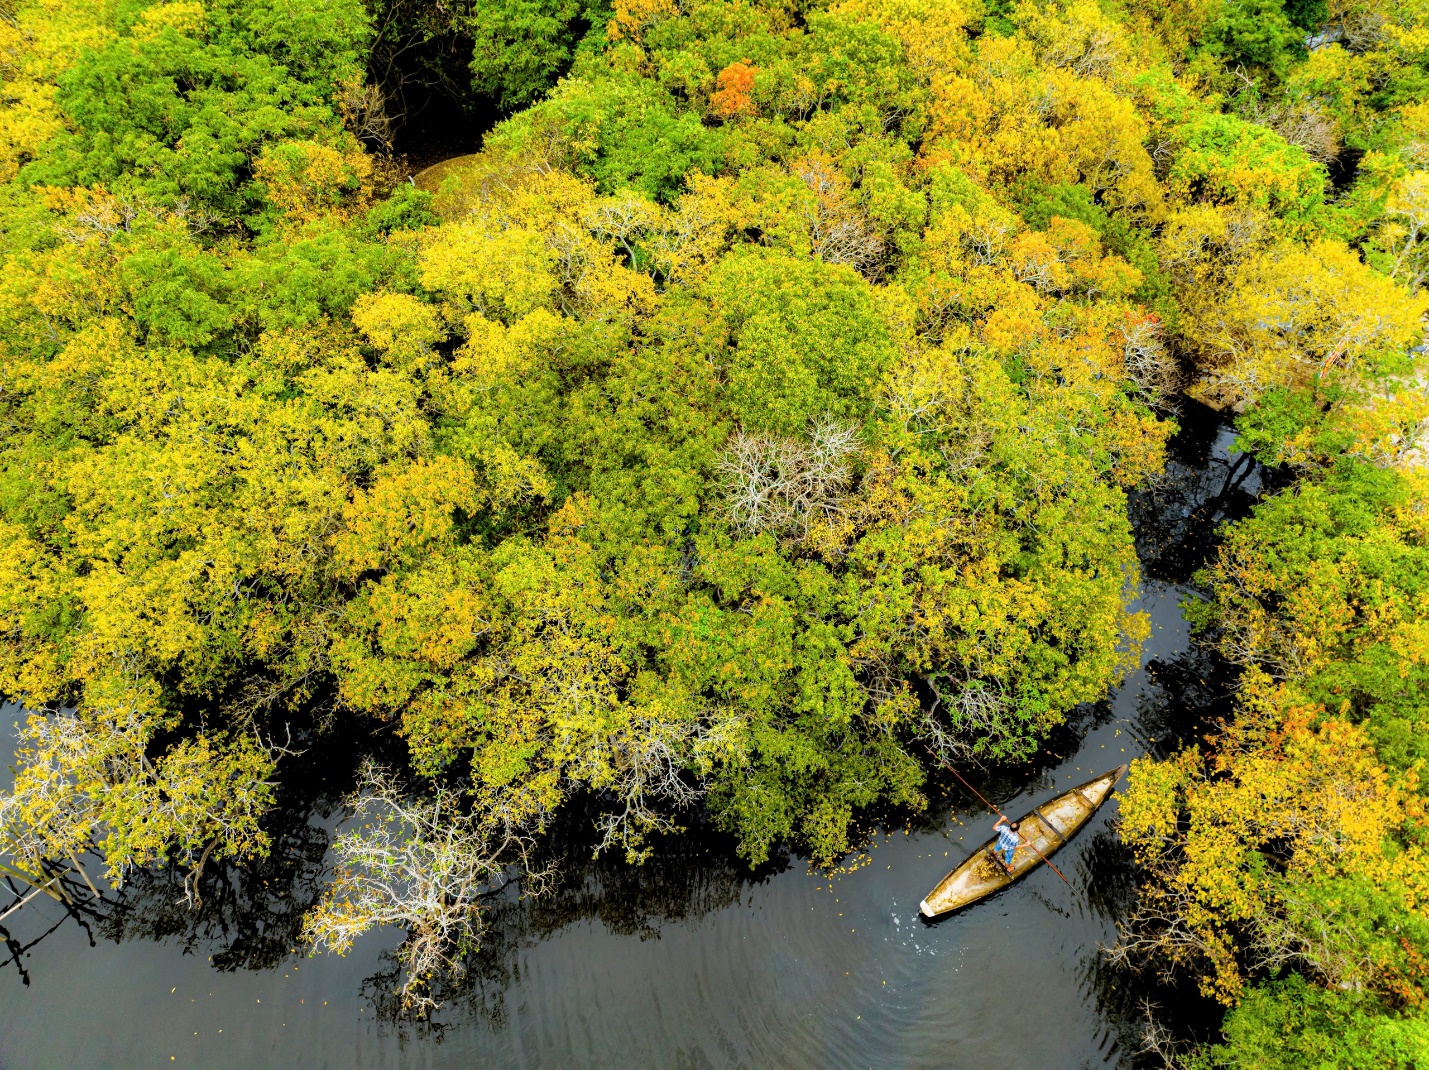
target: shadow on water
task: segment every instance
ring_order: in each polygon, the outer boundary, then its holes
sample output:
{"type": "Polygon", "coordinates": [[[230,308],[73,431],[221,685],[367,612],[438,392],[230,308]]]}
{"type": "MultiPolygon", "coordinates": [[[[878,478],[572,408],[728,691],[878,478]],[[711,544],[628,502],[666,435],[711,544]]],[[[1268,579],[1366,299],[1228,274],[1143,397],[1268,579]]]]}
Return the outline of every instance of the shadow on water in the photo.
{"type": "MultiPolygon", "coordinates": [[[[1203,597],[1195,574],[1213,558],[1221,526],[1246,516],[1260,496],[1275,489],[1286,476],[1263,468],[1249,455],[1231,452],[1234,434],[1211,409],[1187,400],[1181,412],[1181,431],[1170,444],[1166,474],[1155,486],[1133,494],[1130,507],[1144,578],[1179,588],[1181,600],[1203,597]]],[[[1163,1067],[1166,1059],[1147,1045],[1147,1029],[1154,1022],[1179,1051],[1217,1038],[1224,1008],[1200,992],[1193,978],[1156,976],[1149,970],[1135,971],[1109,958],[1098,948],[1084,958],[1080,979],[1114,1038],[1124,1066],[1163,1067]]],[[[1151,658],[1145,667],[1146,683],[1136,698],[1134,724],[1146,754],[1161,760],[1198,741],[1231,716],[1237,671],[1213,650],[1193,641],[1171,654],[1151,658]]],[[[1086,905],[1112,923],[1130,913],[1136,899],[1136,868],[1130,848],[1115,834],[1115,824],[1096,832],[1081,858],[1086,905]]]]}
{"type": "MultiPolygon", "coordinates": [[[[1145,1049],[1146,1030],[1152,1022],[1185,1047],[1216,1038],[1224,1008],[1201,994],[1193,980],[1184,976],[1161,977],[1148,970],[1136,971],[1108,959],[1104,945],[1090,951],[1083,960],[1079,978],[1084,991],[1092,997],[1127,1066],[1161,1067],[1165,1059],[1145,1049]]],[[[1148,685],[1138,697],[1134,720],[1149,755],[1161,760],[1185,747],[1231,713],[1233,669],[1211,651],[1193,645],[1172,658],[1152,660],[1147,666],[1148,685]]],[[[1136,868],[1130,848],[1115,834],[1115,824],[1096,831],[1082,855],[1078,871],[1087,907],[1113,925],[1131,911],[1136,901],[1136,868]]]]}
{"type": "MultiPolygon", "coordinates": [[[[225,865],[209,866],[199,883],[200,903],[191,908],[184,895],[182,872],[174,868],[136,873],[103,911],[97,926],[101,936],[115,942],[138,939],[171,943],[188,955],[203,950],[217,970],[271,970],[291,955],[298,942],[304,913],[316,903],[322,892],[329,833],[301,812],[287,809],[275,823],[271,852],[266,859],[243,866],[225,865]]],[[[313,818],[332,812],[325,808],[313,818]]]]}
{"type": "MultiPolygon", "coordinates": [[[[284,759],[274,806],[262,823],[272,842],[267,857],[242,864],[210,863],[197,883],[198,903],[192,906],[184,893],[184,870],[177,867],[133,871],[119,889],[81,903],[82,918],[99,938],[118,943],[137,939],[172,944],[187,955],[202,952],[218,971],[270,970],[292,955],[298,945],[303,915],[321,896],[326,876],[325,857],[344,797],[353,784],[358,763],[370,750],[360,733],[321,732],[309,725],[306,743],[294,745],[298,752],[284,759]]],[[[84,860],[86,870],[97,875],[103,867],[100,859],[88,855],[84,860]]]]}
{"type": "MultiPolygon", "coordinates": [[[[180,949],[199,963],[188,984],[218,988],[215,971],[233,979],[246,1023],[266,1064],[350,1065],[361,1049],[365,1065],[407,1065],[410,1044],[442,1040],[441,1049],[426,1047],[423,1065],[462,1065],[477,1058],[503,1065],[604,1065],[628,1052],[630,1066],[921,1065],[953,1043],[989,1053],[1005,1049],[997,1015],[1009,1002],[1037,1000],[1045,1035],[1023,1037],[1025,1065],[1136,1065],[1147,1001],[1169,1014],[1180,1036],[1213,1036],[1219,1013],[1194,992],[1117,970],[1101,954],[1134,893],[1133,861],[1114,834],[1113,802],[1062,853],[1070,889],[1046,872],[1035,873],[982,906],[924,926],[915,904],[928,888],[991,831],[983,808],[947,772],[932,770],[925,811],[866,814],[867,844],[856,864],[837,874],[810,873],[803,861],[786,853],[751,871],[729,838],[701,824],[662,842],[644,866],[630,866],[617,854],[592,858],[594,806],[589,799],[572,805],[545,845],[563,874],[553,892],[531,901],[504,895],[491,903],[482,948],[472,958],[466,985],[426,1027],[401,1023],[396,1011],[391,933],[362,962],[305,961],[295,952],[303,914],[321,895],[325,854],[355,768],[370,739],[322,737],[285,766],[282,802],[271,819],[272,855],[257,866],[215,867],[204,877],[197,911],[182,902],[180,873],[140,874],[93,919],[94,936],[115,950],[115,968],[169,994],[175,960],[155,954],[135,966],[137,948],[180,949]],[[261,1018],[281,978],[296,978],[300,963],[315,1005],[344,999],[364,1031],[314,1018],[306,1033],[273,1034],[292,1023],[261,1018]],[[338,1061],[307,1058],[311,1048],[355,1043],[338,1061]],[[307,1036],[306,1048],[274,1048],[273,1035],[307,1036]]],[[[1031,764],[962,772],[995,804],[1022,812],[1102,770],[1143,753],[1166,757],[1229,712],[1232,675],[1212,654],[1188,642],[1176,603],[1194,593],[1194,573],[1208,561],[1220,523],[1246,514],[1265,474],[1227,449],[1233,436],[1210,411],[1187,401],[1165,479],[1131,504],[1153,632],[1144,666],[1106,700],[1074,710],[1031,764]]],[[[68,971],[82,987],[88,959],[74,941],[45,959],[41,929],[63,934],[65,917],[36,917],[34,931],[12,937],[23,969],[68,971]]],[[[0,1014],[54,1016],[65,1008],[16,1001],[0,982],[0,1014]]],[[[202,1039],[204,1021],[175,1015],[153,1028],[202,1039]]],[[[199,1050],[209,1065],[254,1065],[218,1056],[211,1044],[199,1050]]],[[[0,1037],[0,1067],[21,1050],[0,1037]]],[[[121,993],[90,996],[124,1006],[121,993]]],[[[142,1038],[130,1050],[150,1054],[142,1038]]]]}
{"type": "Polygon", "coordinates": [[[1193,647],[1168,659],[1155,659],[1148,664],[1147,672],[1155,686],[1138,707],[1138,725],[1149,754],[1159,759],[1165,758],[1199,739],[1204,733],[1228,718],[1231,713],[1236,670],[1215,653],[1200,646],[1193,647]]]}
{"type": "MultiPolygon", "coordinates": [[[[1194,981],[1184,975],[1170,978],[1158,977],[1124,968],[1099,950],[1084,957],[1079,976],[1080,985],[1092,998],[1127,1067],[1163,1068],[1165,1059],[1146,1049],[1146,1030],[1154,1022],[1180,1051],[1216,1039],[1225,1009],[1199,991],[1194,981]]],[[[1088,882],[1087,895],[1097,909],[1113,919],[1125,913],[1134,904],[1135,870],[1129,849],[1111,831],[1102,831],[1093,838],[1086,852],[1086,871],[1095,878],[1088,882]]]]}
{"type": "MultiPolygon", "coordinates": [[[[0,971],[14,966],[23,985],[28,988],[32,982],[30,971],[26,968],[26,957],[31,951],[69,922],[82,931],[90,948],[97,947],[92,922],[100,915],[90,906],[77,900],[64,903],[62,912],[37,934],[29,932],[22,940],[0,923],[0,947],[6,956],[0,963],[0,971]]],[[[22,907],[28,886],[20,886],[8,878],[3,882],[11,897],[6,903],[5,912],[22,907]]]]}
{"type": "Polygon", "coordinates": [[[1185,398],[1178,417],[1180,432],[1169,442],[1166,471],[1151,487],[1134,492],[1130,499],[1130,515],[1144,579],[1183,585],[1193,584],[1195,571],[1206,564],[1216,544],[1215,533],[1221,524],[1244,516],[1261,492],[1267,474],[1249,454],[1229,453],[1235,435],[1212,409],[1185,398]]]}
{"type": "Polygon", "coordinates": [[[382,969],[364,979],[364,990],[388,1024],[419,1035],[441,1036],[451,1027],[472,1021],[495,1029],[507,1024],[507,997],[521,980],[521,954],[576,926],[596,923],[610,936],[658,941],[667,926],[694,921],[743,902],[751,891],[795,865],[787,851],[777,850],[765,864],[751,868],[739,858],[733,838],[697,823],[680,835],[665,837],[642,865],[629,865],[617,851],[595,856],[595,800],[582,798],[550,835],[537,864],[554,863],[560,875],[554,888],[537,898],[522,898],[511,888],[487,904],[481,948],[468,959],[466,980],[459,988],[440,991],[443,1008],[430,1022],[405,1021],[395,990],[402,980],[391,953],[384,955],[382,969]]]}

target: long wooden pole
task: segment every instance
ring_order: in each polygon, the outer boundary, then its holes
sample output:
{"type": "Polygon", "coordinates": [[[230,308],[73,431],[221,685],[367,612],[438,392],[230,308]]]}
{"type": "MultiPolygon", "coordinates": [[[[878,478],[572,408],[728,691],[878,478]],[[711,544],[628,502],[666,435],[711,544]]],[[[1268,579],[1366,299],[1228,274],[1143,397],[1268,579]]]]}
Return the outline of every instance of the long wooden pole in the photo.
{"type": "MultiPolygon", "coordinates": [[[[1010,821],[1006,814],[996,807],[974,788],[948,763],[929,747],[929,753],[950,772],[989,809],[1004,819],[1010,821]]],[[[1029,840],[1026,845],[1031,846],[1044,863],[1070,887],[1070,883],[1064,875],[1053,865],[1045,854],[1037,847],[1035,843],[1029,840]]]]}

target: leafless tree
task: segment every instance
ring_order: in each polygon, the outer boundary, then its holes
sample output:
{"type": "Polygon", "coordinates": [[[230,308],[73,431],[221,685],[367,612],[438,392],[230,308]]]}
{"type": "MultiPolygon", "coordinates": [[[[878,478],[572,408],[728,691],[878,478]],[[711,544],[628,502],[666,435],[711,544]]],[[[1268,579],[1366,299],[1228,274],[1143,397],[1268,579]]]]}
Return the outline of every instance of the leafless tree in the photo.
{"type": "Polygon", "coordinates": [[[554,222],[545,236],[547,248],[552,254],[554,271],[560,285],[555,297],[557,306],[565,315],[578,316],[586,312],[587,304],[585,283],[592,269],[592,260],[589,235],[576,224],[568,220],[560,219],[554,222]]]}
{"type": "Polygon", "coordinates": [[[101,194],[93,197],[71,217],[69,225],[60,228],[60,233],[71,243],[81,245],[91,238],[97,237],[106,245],[119,233],[130,233],[134,222],[146,213],[151,217],[158,214],[153,209],[136,203],[127,196],[110,196],[101,194]]]}
{"type": "MultiPolygon", "coordinates": [[[[1117,921],[1117,945],[1104,950],[1112,964],[1135,971],[1153,967],[1164,981],[1183,971],[1215,964],[1219,970],[1233,952],[1238,968],[1249,974],[1272,973],[1289,966],[1313,975],[1332,987],[1358,988],[1376,971],[1374,961],[1367,957],[1341,909],[1285,884],[1271,904],[1240,921],[1234,949],[1205,922],[1205,905],[1197,901],[1195,884],[1184,875],[1185,846],[1181,831],[1165,830],[1141,852],[1139,884],[1135,906],[1117,921]]],[[[1335,852],[1345,850],[1346,831],[1332,815],[1340,810],[1334,806],[1314,809],[1293,808],[1266,812],[1265,823],[1251,832],[1257,843],[1289,842],[1316,845],[1317,850],[1335,852]]],[[[1341,798],[1352,812],[1367,804],[1375,789],[1357,779],[1328,775],[1307,787],[1322,799],[1341,798]]]]}
{"type": "Polygon", "coordinates": [[[1147,879],[1139,890],[1136,906],[1117,922],[1118,937],[1114,946],[1103,950],[1113,965],[1137,972],[1152,966],[1163,981],[1170,981],[1182,970],[1211,959],[1215,950],[1205,937],[1186,923],[1186,916],[1195,908],[1187,893],[1174,879],[1175,864],[1160,861],[1153,868],[1159,872],[1145,874],[1147,879]]]}
{"type": "Polygon", "coordinates": [[[1153,170],[1158,180],[1164,180],[1171,166],[1175,159],[1177,146],[1174,138],[1165,135],[1156,136],[1146,144],[1146,149],[1152,161],[1153,170]]]}
{"type": "Polygon", "coordinates": [[[1012,226],[1006,218],[995,213],[979,213],[973,217],[972,223],[963,237],[963,242],[975,263],[982,266],[999,264],[1007,254],[1010,243],[1014,235],[1012,226]]]}
{"type": "Polygon", "coordinates": [[[1065,272],[1058,272],[1061,263],[1054,249],[1044,247],[1040,249],[1022,249],[1013,258],[1010,266],[1014,276],[1019,281],[1032,286],[1040,292],[1045,293],[1058,289],[1059,275],[1063,286],[1066,278],[1065,272]]]}
{"type": "Polygon", "coordinates": [[[1157,1016],[1160,1009],[1147,997],[1142,1000],[1143,1017],[1138,1054],[1157,1057],[1168,1070],[1180,1070],[1187,1065],[1186,1057],[1190,1045],[1175,1038],[1157,1016]]]}
{"type": "Polygon", "coordinates": [[[393,131],[391,119],[387,111],[385,99],[380,87],[374,84],[348,80],[337,87],[336,103],[345,127],[356,137],[381,152],[387,152],[391,147],[393,131]]]}
{"type": "MultiPolygon", "coordinates": [[[[1348,989],[1361,987],[1376,965],[1364,952],[1347,920],[1323,904],[1287,888],[1275,909],[1259,915],[1248,925],[1237,955],[1248,973],[1273,973],[1289,966],[1316,976],[1327,985],[1348,989]]],[[[1191,892],[1177,876],[1180,864],[1178,851],[1145,863],[1135,906],[1117,922],[1118,938],[1114,947],[1102,949],[1112,964],[1136,972],[1152,967],[1162,981],[1170,981],[1183,970],[1192,970],[1223,957],[1227,949],[1216,946],[1186,920],[1198,911],[1191,892]]]]}
{"type": "Polygon", "coordinates": [[[881,267],[886,244],[859,209],[851,204],[852,192],[847,181],[832,161],[817,155],[808,157],[796,164],[793,170],[814,195],[807,216],[813,256],[827,263],[845,264],[868,276],[875,276],[881,267]]]}
{"type": "Polygon", "coordinates": [[[549,869],[533,869],[531,863],[543,812],[533,812],[528,801],[511,792],[479,792],[471,808],[463,807],[463,793],[438,785],[427,795],[409,795],[389,772],[371,761],[364,766],[357,791],[351,796],[349,830],[334,840],[335,876],[321,904],[308,917],[304,933],[314,946],[345,954],[358,936],[379,925],[405,928],[409,936],[396,955],[404,977],[399,994],[404,1012],[422,1018],[437,1008],[431,987],[438,978],[449,988],[464,976],[466,958],[478,946],[483,928],[482,903],[518,878],[526,894],[539,894],[554,876],[549,869]]]}
{"type": "Polygon", "coordinates": [[[734,435],[716,466],[729,517],[736,528],[747,534],[766,532],[804,536],[814,520],[844,515],[843,501],[852,480],[851,461],[859,447],[857,428],[853,424],[827,419],[818,424],[807,442],[778,436],[752,434],[741,431],[734,435]]]}
{"type": "Polygon", "coordinates": [[[627,862],[640,863],[650,855],[650,836],[682,831],[676,816],[699,801],[704,789],[688,772],[708,764],[710,756],[726,748],[740,724],[738,716],[718,715],[686,721],[667,720],[651,716],[633,717],[609,746],[591,754],[597,765],[588,781],[603,785],[616,804],[597,817],[596,827],[602,838],[595,848],[595,855],[618,845],[625,851],[627,862]]]}
{"type": "Polygon", "coordinates": [[[1279,911],[1261,920],[1256,927],[1249,949],[1251,969],[1273,972],[1285,966],[1292,966],[1317,977],[1328,986],[1348,990],[1360,990],[1377,971],[1376,963],[1344,912],[1306,895],[1295,885],[1287,884],[1283,891],[1279,911]]]}
{"type": "Polygon", "coordinates": [[[944,761],[975,761],[984,751],[977,745],[996,741],[1006,736],[1010,727],[1005,721],[1008,705],[1005,693],[979,679],[957,679],[951,674],[939,673],[928,681],[939,699],[924,715],[921,737],[944,761]]]}
{"type": "Polygon", "coordinates": [[[597,854],[617,844],[624,848],[629,861],[638,862],[649,854],[648,836],[680,831],[671,813],[695,804],[700,794],[681,774],[689,755],[689,745],[698,734],[698,725],[667,722],[655,717],[636,717],[611,748],[612,787],[618,807],[606,811],[595,822],[602,838],[596,849],[597,854]]]}
{"type": "Polygon", "coordinates": [[[1064,32],[1053,37],[1041,50],[1045,62],[1052,66],[1067,68],[1084,78],[1108,78],[1116,68],[1121,58],[1122,49],[1116,33],[1110,24],[1080,24],[1076,21],[1065,27],[1064,32]]]}
{"type": "Polygon", "coordinates": [[[1162,329],[1158,321],[1146,316],[1122,327],[1124,364],[1128,375],[1145,401],[1154,408],[1163,409],[1171,405],[1180,385],[1180,373],[1175,361],[1164,345],[1162,329]]]}
{"type": "Polygon", "coordinates": [[[1386,206],[1390,221],[1382,230],[1389,241],[1390,252],[1399,247],[1391,274],[1397,278],[1403,277],[1412,291],[1417,291],[1429,273],[1424,254],[1425,248],[1424,236],[1429,230],[1429,176],[1421,171],[1412,173],[1395,183],[1386,206]]]}
{"type": "Polygon", "coordinates": [[[1311,158],[1320,163],[1328,163],[1340,155],[1340,132],[1338,123],[1324,108],[1312,100],[1278,104],[1256,114],[1255,120],[1279,133],[1289,143],[1303,148],[1311,158]]]}
{"type": "Polygon", "coordinates": [[[1385,15],[1373,5],[1353,1],[1338,13],[1334,9],[1340,7],[1340,3],[1332,4],[1332,21],[1338,22],[1341,33],[1341,40],[1348,51],[1358,54],[1371,51],[1380,46],[1385,37],[1385,15]]]}
{"type": "Polygon", "coordinates": [[[730,222],[715,212],[708,211],[698,197],[686,196],[674,210],[664,214],[663,223],[651,237],[650,247],[655,263],[670,282],[683,282],[698,274],[700,268],[724,246],[730,222]]]}
{"type": "Polygon", "coordinates": [[[632,266],[636,263],[635,245],[651,236],[662,221],[659,206],[626,190],[623,194],[601,200],[592,207],[587,216],[587,225],[597,240],[620,245],[632,266]]]}

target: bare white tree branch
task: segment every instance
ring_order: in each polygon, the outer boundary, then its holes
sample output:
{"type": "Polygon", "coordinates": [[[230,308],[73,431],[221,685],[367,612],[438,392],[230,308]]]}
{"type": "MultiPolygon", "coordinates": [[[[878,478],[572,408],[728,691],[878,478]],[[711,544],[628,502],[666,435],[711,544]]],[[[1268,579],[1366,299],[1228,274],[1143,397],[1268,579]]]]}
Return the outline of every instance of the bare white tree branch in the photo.
{"type": "Polygon", "coordinates": [[[806,535],[811,522],[844,515],[843,499],[853,478],[850,462],[859,449],[857,428],[852,424],[826,420],[816,427],[809,441],[739,432],[734,435],[716,467],[732,525],[744,532],[806,535]]]}

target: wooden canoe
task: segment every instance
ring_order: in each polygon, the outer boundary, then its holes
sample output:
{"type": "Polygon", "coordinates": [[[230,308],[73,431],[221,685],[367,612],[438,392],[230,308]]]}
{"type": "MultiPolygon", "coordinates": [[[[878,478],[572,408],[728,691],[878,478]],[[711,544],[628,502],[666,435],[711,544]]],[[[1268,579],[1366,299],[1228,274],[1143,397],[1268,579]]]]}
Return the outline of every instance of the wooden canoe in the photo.
{"type": "MultiPolygon", "coordinates": [[[[929,918],[962,908],[1007,886],[1041,864],[1042,860],[1031,846],[1020,846],[1015,853],[1010,875],[993,852],[995,837],[986,842],[940,882],[920,904],[920,911],[929,918]]],[[[1019,833],[1025,842],[1031,841],[1042,854],[1049,857],[1069,840],[1102,805],[1129,766],[1123,765],[1074,788],[1024,815],[1019,822],[1019,833]]]]}

